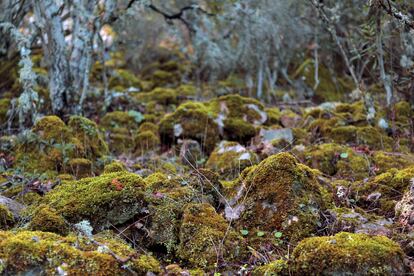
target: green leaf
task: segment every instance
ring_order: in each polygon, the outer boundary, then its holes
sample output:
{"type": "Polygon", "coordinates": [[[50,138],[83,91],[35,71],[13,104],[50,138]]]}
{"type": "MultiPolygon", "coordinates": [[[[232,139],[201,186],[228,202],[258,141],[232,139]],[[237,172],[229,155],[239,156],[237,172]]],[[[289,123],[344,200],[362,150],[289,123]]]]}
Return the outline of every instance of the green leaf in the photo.
{"type": "Polygon", "coordinates": [[[241,229],[243,230],[240,230],[241,234],[244,236],[248,235],[249,231],[245,229],[241,229]]]}
{"type": "Polygon", "coordinates": [[[280,238],[282,237],[283,233],[278,231],[274,233],[275,238],[279,239],[280,238]]]}
{"type": "Polygon", "coordinates": [[[263,237],[265,234],[266,233],[262,231],[258,231],[257,234],[258,237],[263,237]]]}
{"type": "Polygon", "coordinates": [[[348,158],[348,153],[344,152],[340,154],[340,156],[343,160],[344,159],[348,158]]]}

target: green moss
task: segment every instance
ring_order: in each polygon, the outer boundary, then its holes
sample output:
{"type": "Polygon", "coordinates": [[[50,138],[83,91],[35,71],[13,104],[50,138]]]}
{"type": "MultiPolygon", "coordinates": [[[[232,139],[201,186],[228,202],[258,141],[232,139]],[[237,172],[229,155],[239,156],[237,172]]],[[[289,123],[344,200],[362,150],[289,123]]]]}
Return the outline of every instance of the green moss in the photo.
{"type": "Polygon", "coordinates": [[[256,154],[248,150],[236,142],[230,142],[222,141],[219,145],[211,154],[206,164],[206,167],[214,171],[219,173],[222,179],[233,178],[239,175],[241,171],[247,167],[258,163],[259,160],[256,154]]]}
{"type": "Polygon", "coordinates": [[[394,217],[394,208],[397,201],[399,201],[404,193],[410,185],[410,181],[414,176],[414,167],[412,166],[402,170],[392,169],[365,182],[355,182],[352,186],[353,196],[357,204],[363,208],[368,208],[373,209],[375,213],[389,217],[394,217]],[[369,197],[375,193],[379,193],[379,197],[378,200],[374,200],[369,197]]]}
{"type": "Polygon", "coordinates": [[[127,70],[123,69],[115,69],[114,72],[113,76],[109,79],[109,88],[112,89],[116,87],[123,88],[125,89],[121,89],[119,90],[124,90],[127,88],[131,87],[135,87],[140,89],[142,87],[141,84],[140,80],[131,72],[127,70]]]}
{"type": "Polygon", "coordinates": [[[46,205],[41,205],[37,207],[30,222],[29,227],[31,230],[47,232],[52,232],[57,234],[64,235],[68,233],[68,227],[66,223],[62,217],[56,213],[56,211],[46,205]]]}
{"type": "Polygon", "coordinates": [[[271,108],[265,108],[265,112],[267,113],[268,118],[266,122],[266,125],[272,126],[274,125],[278,125],[280,124],[281,112],[279,108],[275,107],[271,108]]]}
{"type": "Polygon", "coordinates": [[[108,154],[108,147],[101,132],[98,129],[96,123],[84,117],[78,116],[71,116],[69,120],[68,125],[71,129],[74,137],[77,138],[82,146],[83,151],[85,152],[84,156],[88,158],[99,158],[104,156],[108,154]]]}
{"type": "Polygon", "coordinates": [[[119,161],[114,161],[109,164],[105,165],[104,169],[104,173],[106,174],[118,172],[127,171],[125,164],[119,161]]]}
{"type": "Polygon", "coordinates": [[[15,222],[14,216],[13,215],[8,208],[4,205],[0,204],[0,229],[5,230],[6,230],[12,226],[15,222]]]}
{"type": "Polygon", "coordinates": [[[313,168],[315,168],[328,175],[333,176],[337,176],[354,179],[362,179],[369,176],[370,169],[369,164],[370,166],[369,160],[364,155],[354,152],[351,148],[332,143],[327,143],[306,148],[304,153],[305,157],[305,163],[313,168]]]}
{"type": "Polygon", "coordinates": [[[172,114],[167,115],[160,121],[160,131],[161,137],[164,142],[170,143],[177,138],[184,138],[196,140],[205,148],[207,152],[211,152],[219,139],[219,128],[215,121],[215,114],[210,111],[204,104],[196,102],[186,102],[178,107],[176,111],[172,114]]]}
{"type": "Polygon", "coordinates": [[[241,240],[236,233],[232,231],[228,231],[228,224],[223,217],[218,214],[210,204],[188,204],[185,209],[180,229],[180,241],[177,253],[179,257],[189,263],[192,267],[211,268],[217,264],[218,256],[222,256],[224,260],[230,260],[241,256],[243,250],[240,243],[241,240]],[[223,245],[217,248],[218,243],[223,245]]]}
{"type": "Polygon", "coordinates": [[[157,261],[152,257],[148,255],[140,255],[123,242],[118,239],[110,238],[102,238],[98,236],[94,238],[97,243],[92,243],[87,240],[74,236],[62,237],[57,234],[37,231],[22,231],[17,233],[9,232],[0,232],[0,257],[3,261],[3,271],[13,274],[27,273],[29,272],[50,275],[66,273],[69,275],[124,275],[128,273],[123,266],[127,267],[136,273],[142,275],[147,272],[160,273],[160,267],[157,261]],[[108,252],[112,251],[120,259],[127,260],[124,264],[117,260],[108,252]]]}
{"type": "Polygon", "coordinates": [[[371,148],[373,149],[388,150],[392,151],[392,138],[385,135],[377,128],[375,128],[371,126],[366,126],[368,127],[361,127],[357,129],[357,138],[358,144],[367,145],[371,148]]]}
{"type": "Polygon", "coordinates": [[[237,189],[242,189],[243,193],[238,200],[239,202],[237,206],[243,206],[244,210],[237,222],[239,229],[259,229],[263,231],[280,231],[284,233],[284,237],[293,243],[305,237],[313,235],[317,229],[320,221],[319,213],[324,210],[326,204],[323,200],[323,188],[317,183],[315,171],[304,165],[299,163],[293,156],[288,153],[281,153],[268,157],[256,166],[245,170],[240,177],[237,189]],[[244,193],[248,193],[248,197],[243,196],[244,193]]]}
{"type": "Polygon", "coordinates": [[[112,130],[118,128],[132,129],[136,129],[138,126],[138,124],[130,113],[122,111],[113,111],[115,112],[110,112],[106,114],[105,115],[101,120],[100,125],[101,126],[108,130],[112,130]]]}
{"type": "Polygon", "coordinates": [[[157,70],[153,72],[151,80],[158,86],[174,85],[175,84],[179,81],[180,81],[180,78],[178,74],[173,72],[170,72],[162,70],[157,70]]]}
{"type": "Polygon", "coordinates": [[[399,245],[386,237],[382,236],[369,236],[365,234],[354,234],[343,232],[333,236],[308,238],[300,242],[293,252],[292,257],[294,262],[293,267],[294,274],[341,275],[355,274],[360,275],[379,275],[402,274],[406,272],[403,260],[404,256],[402,251],[399,245]]]}
{"type": "Polygon", "coordinates": [[[254,269],[252,273],[252,276],[269,276],[286,275],[288,271],[288,262],[282,259],[278,260],[274,261],[262,266],[260,266],[254,269]]]}
{"type": "Polygon", "coordinates": [[[225,120],[224,119],[224,123],[226,135],[228,139],[233,141],[248,142],[252,137],[256,135],[257,132],[255,127],[251,124],[240,118],[229,118],[225,120]]]}
{"type": "Polygon", "coordinates": [[[7,98],[2,98],[4,99],[0,99],[0,125],[6,123],[7,119],[7,113],[9,109],[11,104],[11,100],[7,98]]]}
{"type": "Polygon", "coordinates": [[[90,176],[92,176],[92,163],[90,160],[83,158],[74,158],[76,159],[71,159],[68,164],[73,175],[77,178],[82,178],[90,176]]]}
{"type": "Polygon", "coordinates": [[[68,141],[68,138],[70,134],[70,130],[60,118],[56,116],[45,116],[36,122],[32,129],[34,133],[38,134],[43,140],[53,140],[59,143],[68,141]]]}
{"type": "Polygon", "coordinates": [[[141,155],[146,152],[149,151],[157,149],[160,145],[160,139],[157,134],[151,131],[147,130],[147,131],[140,132],[134,137],[136,147],[135,150],[138,155],[141,155]]]}
{"type": "Polygon", "coordinates": [[[158,133],[159,129],[159,128],[156,124],[149,122],[145,122],[141,124],[138,129],[138,133],[146,131],[150,131],[154,133],[158,133]]]}
{"type": "Polygon", "coordinates": [[[373,153],[372,160],[375,165],[376,171],[377,174],[384,173],[389,170],[393,168],[397,169],[401,169],[414,165],[414,156],[413,156],[409,154],[399,154],[389,153],[381,151],[377,151],[373,153]]]}
{"type": "Polygon", "coordinates": [[[164,248],[168,254],[174,253],[177,248],[180,223],[184,207],[187,204],[194,198],[194,191],[189,187],[182,186],[178,180],[159,172],[157,172],[148,176],[145,180],[147,187],[146,201],[149,203],[148,207],[150,215],[150,224],[148,227],[152,234],[150,238],[146,241],[153,245],[155,244],[164,248]]]}
{"type": "Polygon", "coordinates": [[[177,91],[178,90],[167,88],[162,88],[158,87],[160,88],[156,88],[150,92],[136,94],[138,95],[136,97],[139,102],[154,102],[158,104],[165,105],[174,105],[178,104],[178,99],[179,95],[177,91]]]}
{"type": "Polygon", "coordinates": [[[135,174],[122,171],[123,172],[107,173],[98,177],[88,178],[84,178],[78,181],[64,182],[50,192],[44,197],[43,202],[53,208],[68,221],[76,223],[82,220],[89,220],[96,228],[103,228],[111,224],[116,225],[123,223],[131,218],[140,212],[143,205],[143,189],[145,185],[141,177],[135,174]]]}

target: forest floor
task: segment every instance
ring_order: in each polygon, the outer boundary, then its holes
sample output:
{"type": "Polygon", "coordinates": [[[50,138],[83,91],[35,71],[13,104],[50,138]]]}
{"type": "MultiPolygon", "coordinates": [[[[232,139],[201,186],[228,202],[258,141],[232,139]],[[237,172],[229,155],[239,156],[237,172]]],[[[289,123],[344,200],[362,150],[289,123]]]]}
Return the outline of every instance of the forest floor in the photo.
{"type": "MultiPolygon", "coordinates": [[[[380,274],[400,275],[414,271],[414,191],[413,110],[408,102],[400,101],[395,104],[391,119],[382,105],[375,103],[375,112],[368,110],[363,100],[299,104],[293,101],[270,105],[251,98],[231,93],[196,102],[196,88],[188,84],[180,84],[167,88],[163,85],[144,88],[149,82],[140,82],[142,92],[118,93],[108,108],[109,112],[101,116],[72,116],[62,119],[52,115],[44,116],[30,129],[16,134],[4,135],[0,138],[0,274],[12,275],[18,273],[72,275],[207,275],[239,275],[380,274]]],[[[133,86],[139,81],[123,70],[111,82],[112,87],[133,86]]],[[[171,76],[159,71],[154,82],[161,84],[171,76]]]]}

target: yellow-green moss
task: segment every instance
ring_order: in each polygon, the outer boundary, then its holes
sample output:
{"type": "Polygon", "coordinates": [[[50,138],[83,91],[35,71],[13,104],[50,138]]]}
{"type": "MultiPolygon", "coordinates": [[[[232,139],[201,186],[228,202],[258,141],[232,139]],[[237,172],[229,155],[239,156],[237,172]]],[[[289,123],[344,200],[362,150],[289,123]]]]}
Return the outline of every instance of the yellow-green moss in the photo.
{"type": "Polygon", "coordinates": [[[339,176],[354,179],[362,179],[369,176],[370,166],[369,168],[370,162],[364,155],[354,152],[351,148],[332,143],[327,143],[306,148],[304,153],[305,163],[313,168],[315,168],[328,175],[335,176],[339,176]]]}
{"type": "Polygon", "coordinates": [[[229,260],[239,257],[243,254],[243,250],[241,246],[241,240],[233,230],[228,231],[228,224],[221,215],[217,214],[213,207],[205,203],[200,204],[188,204],[185,209],[180,229],[180,241],[177,253],[179,257],[189,263],[191,267],[212,268],[217,264],[218,256],[222,256],[224,260],[229,260]],[[218,247],[219,243],[223,246],[218,247]]]}
{"type": "Polygon", "coordinates": [[[130,87],[141,88],[141,83],[139,79],[131,72],[127,70],[123,69],[115,69],[114,72],[113,76],[109,79],[109,88],[111,89],[116,87],[123,88],[125,89],[121,89],[119,90],[123,90],[130,87]]]}
{"type": "Polygon", "coordinates": [[[265,108],[265,112],[267,113],[268,118],[266,122],[266,125],[273,126],[271,125],[276,125],[280,124],[280,122],[281,112],[279,108],[275,107],[271,108],[265,108]]]}
{"type": "Polygon", "coordinates": [[[56,213],[56,211],[46,205],[41,205],[37,207],[30,222],[29,227],[30,229],[35,231],[52,232],[57,234],[64,235],[68,233],[68,227],[66,223],[62,217],[56,213]]]}
{"type": "Polygon", "coordinates": [[[149,92],[141,93],[137,94],[136,99],[140,102],[150,102],[152,101],[158,104],[165,105],[179,104],[178,103],[178,99],[179,95],[177,91],[177,90],[169,88],[163,88],[159,87],[149,92]]]}
{"type": "Polygon", "coordinates": [[[110,112],[106,114],[102,118],[100,122],[100,126],[101,126],[108,130],[112,130],[117,128],[136,129],[138,126],[138,124],[130,113],[123,111],[113,111],[115,112],[110,112]]]}
{"type": "Polygon", "coordinates": [[[220,174],[221,178],[233,178],[239,175],[241,171],[247,167],[258,163],[259,160],[256,154],[248,150],[236,142],[230,142],[223,141],[219,145],[211,154],[206,164],[206,167],[220,174]]]}
{"type": "Polygon", "coordinates": [[[105,165],[104,170],[104,172],[105,174],[119,172],[125,171],[127,170],[124,163],[123,163],[119,161],[114,161],[109,164],[105,165]]]}
{"type": "Polygon", "coordinates": [[[355,198],[357,204],[363,208],[371,208],[375,213],[389,217],[394,217],[394,209],[396,202],[400,200],[410,185],[411,178],[414,178],[414,167],[412,166],[401,170],[392,169],[373,178],[365,182],[355,182],[352,186],[353,197],[355,198]],[[375,193],[379,193],[379,199],[373,201],[369,196],[375,193]]]}
{"type": "Polygon", "coordinates": [[[159,128],[156,124],[149,122],[145,122],[141,124],[138,129],[138,133],[146,131],[150,131],[154,133],[158,133],[159,129],[159,128]]]}
{"type": "Polygon", "coordinates": [[[2,98],[4,99],[0,99],[0,125],[6,123],[7,117],[7,113],[10,107],[11,101],[11,100],[7,98],[2,98]]]}
{"type": "Polygon", "coordinates": [[[138,155],[140,155],[146,152],[147,151],[154,150],[158,147],[160,146],[160,140],[158,136],[158,135],[151,131],[147,130],[148,131],[139,132],[135,137],[135,146],[136,146],[135,150],[138,155]]]}
{"type": "Polygon", "coordinates": [[[35,133],[39,135],[42,139],[46,140],[50,140],[52,139],[57,142],[67,141],[70,133],[69,128],[65,124],[59,117],[53,115],[51,116],[46,116],[37,121],[32,129],[35,133]]]}
{"type": "Polygon", "coordinates": [[[270,276],[285,275],[289,274],[288,271],[288,262],[282,259],[280,259],[269,263],[265,265],[260,266],[256,268],[252,271],[252,276],[270,276]]]}
{"type": "Polygon", "coordinates": [[[71,159],[68,164],[72,173],[76,178],[80,178],[87,177],[92,175],[92,163],[90,160],[83,158],[74,158],[76,159],[71,159]]]}
{"type": "Polygon", "coordinates": [[[196,102],[186,102],[178,107],[176,111],[172,114],[167,115],[160,121],[160,131],[161,137],[164,142],[170,142],[179,137],[196,140],[209,152],[213,150],[215,145],[219,139],[219,128],[215,121],[215,114],[210,111],[204,104],[196,102]]]}
{"type": "Polygon", "coordinates": [[[294,263],[292,267],[294,274],[303,275],[309,274],[324,275],[391,275],[400,275],[405,274],[404,255],[399,245],[391,240],[384,236],[369,236],[365,234],[355,234],[342,232],[334,236],[308,238],[300,242],[293,252],[292,257],[294,263]]]}
{"type": "Polygon", "coordinates": [[[110,224],[116,225],[125,222],[140,212],[143,205],[143,189],[145,185],[143,179],[139,176],[135,174],[122,171],[123,172],[107,173],[98,177],[88,178],[84,178],[78,181],[64,182],[50,192],[44,197],[43,202],[53,208],[68,221],[76,223],[82,220],[89,220],[95,227],[102,228],[110,224]]]}
{"type": "Polygon", "coordinates": [[[389,153],[381,151],[376,151],[375,153],[374,151],[372,158],[373,162],[375,165],[377,174],[383,173],[393,168],[397,169],[401,169],[414,165],[414,156],[410,154],[401,154],[389,153]]]}
{"type": "Polygon", "coordinates": [[[148,255],[140,255],[123,242],[118,239],[97,237],[94,238],[98,244],[89,242],[88,240],[74,236],[62,237],[57,234],[37,231],[23,231],[15,233],[9,232],[0,232],[0,259],[2,259],[2,266],[3,272],[14,274],[26,273],[36,268],[37,273],[49,275],[61,274],[76,275],[124,275],[130,273],[124,266],[138,274],[143,275],[148,272],[159,273],[160,267],[157,260],[148,255]],[[126,259],[125,264],[116,259],[108,252],[112,251],[120,259],[126,259]]]}
{"type": "Polygon", "coordinates": [[[71,128],[73,136],[77,138],[82,146],[85,153],[85,157],[90,158],[98,158],[104,156],[108,154],[108,147],[104,139],[102,133],[98,129],[96,123],[84,117],[78,116],[71,116],[67,125],[71,128]]]}
{"type": "Polygon", "coordinates": [[[239,196],[239,205],[245,209],[240,218],[236,220],[237,226],[241,229],[259,229],[263,231],[280,231],[284,233],[284,237],[293,243],[298,241],[304,237],[313,235],[317,229],[320,221],[319,213],[326,208],[322,191],[323,189],[316,180],[315,171],[304,165],[299,163],[293,156],[288,153],[280,153],[267,158],[251,169],[247,169],[241,174],[237,187],[249,196],[239,196]]]}
{"type": "MultiPolygon", "coordinates": [[[[6,230],[12,226],[15,222],[14,216],[13,215],[8,208],[4,205],[0,204],[0,229],[5,230],[6,230]]],[[[1,268],[1,264],[0,266],[1,268]]]]}

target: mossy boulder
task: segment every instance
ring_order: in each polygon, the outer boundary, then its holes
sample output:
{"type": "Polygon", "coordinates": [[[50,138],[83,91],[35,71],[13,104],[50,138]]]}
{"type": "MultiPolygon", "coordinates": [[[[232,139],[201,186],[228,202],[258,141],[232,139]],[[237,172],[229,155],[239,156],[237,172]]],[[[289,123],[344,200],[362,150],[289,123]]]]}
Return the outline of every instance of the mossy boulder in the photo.
{"type": "Polygon", "coordinates": [[[345,232],[341,232],[334,236],[320,237],[314,237],[305,239],[298,244],[294,250],[292,255],[293,263],[292,270],[294,274],[303,275],[309,274],[326,275],[402,275],[407,272],[404,263],[404,255],[399,245],[386,237],[382,236],[371,236],[364,234],[354,234],[345,232]]]}
{"type": "Polygon", "coordinates": [[[93,173],[92,167],[92,163],[90,160],[83,158],[73,158],[75,159],[71,159],[68,163],[68,165],[72,174],[73,175],[77,178],[89,177],[92,176],[92,171],[93,173]]]}
{"type": "Polygon", "coordinates": [[[207,152],[210,152],[214,149],[215,145],[219,140],[219,128],[215,120],[217,115],[202,103],[192,102],[188,102],[179,106],[174,113],[166,115],[160,122],[160,133],[162,141],[166,143],[173,143],[177,138],[186,139],[190,139],[198,141],[207,152]]]}
{"type": "Polygon", "coordinates": [[[48,205],[70,222],[75,223],[84,220],[89,220],[96,229],[101,229],[111,225],[117,225],[122,224],[141,212],[144,205],[144,200],[143,195],[145,184],[142,178],[135,174],[122,171],[121,172],[107,173],[98,177],[84,178],[78,181],[73,181],[65,182],[54,189],[45,196],[42,202],[48,205]]]}
{"type": "Polygon", "coordinates": [[[232,142],[222,141],[219,145],[211,154],[206,164],[206,167],[220,174],[221,178],[233,178],[239,175],[241,171],[247,167],[258,163],[259,160],[257,155],[253,152],[248,150],[237,142],[232,142]]]}
{"type": "Polygon", "coordinates": [[[288,262],[282,259],[278,259],[280,260],[273,261],[267,264],[260,266],[256,267],[252,272],[252,276],[263,276],[289,275],[288,271],[289,271],[288,267],[288,262]]]}
{"type": "Polygon", "coordinates": [[[51,232],[58,234],[63,235],[67,234],[69,229],[67,224],[61,216],[57,214],[55,210],[46,205],[41,205],[36,208],[29,224],[29,228],[34,231],[51,232]]]}
{"type": "MultiPolygon", "coordinates": [[[[35,172],[39,173],[48,172],[52,175],[69,172],[76,173],[80,167],[83,168],[82,164],[74,164],[83,159],[83,163],[88,162],[89,174],[90,175],[94,163],[100,158],[104,157],[108,152],[108,148],[102,136],[95,123],[86,118],[78,116],[72,116],[67,126],[58,116],[45,116],[36,122],[32,129],[20,134],[16,142],[16,165],[29,172],[35,172]],[[69,164],[72,159],[72,164],[69,164]]],[[[82,174],[87,171],[82,169],[82,174]]]]}
{"type": "Polygon", "coordinates": [[[368,157],[362,153],[358,153],[349,147],[331,143],[323,144],[307,147],[304,152],[304,160],[306,164],[328,175],[355,179],[359,180],[368,177],[370,172],[370,163],[368,157]]]}
{"type": "Polygon", "coordinates": [[[112,161],[112,162],[106,165],[105,164],[104,170],[104,174],[106,174],[118,172],[127,171],[125,164],[119,161],[112,161]]]}
{"type": "Polygon", "coordinates": [[[2,98],[4,99],[0,99],[0,125],[5,124],[7,121],[7,115],[8,111],[11,106],[11,100],[8,98],[2,98]]]}
{"type": "Polygon", "coordinates": [[[318,172],[298,162],[297,159],[288,153],[280,153],[267,158],[257,165],[246,169],[241,175],[238,181],[233,184],[234,197],[227,201],[232,205],[226,207],[226,217],[235,221],[237,226],[241,229],[257,229],[270,232],[277,231],[283,232],[285,237],[291,242],[296,242],[305,237],[312,236],[321,224],[322,220],[320,215],[325,209],[327,204],[324,200],[324,195],[326,191],[318,182],[316,178],[318,172]]]}
{"type": "Polygon", "coordinates": [[[145,181],[147,185],[146,190],[146,201],[148,202],[149,218],[149,224],[148,228],[151,234],[149,238],[145,241],[150,245],[156,245],[163,249],[169,254],[174,253],[177,249],[179,241],[179,235],[180,223],[184,208],[188,203],[192,201],[195,196],[195,192],[190,187],[182,186],[179,180],[159,172],[146,176],[145,181]]]}
{"type": "Polygon", "coordinates": [[[365,209],[369,209],[378,214],[387,217],[394,217],[394,209],[397,202],[402,199],[403,194],[407,191],[410,186],[411,182],[414,177],[414,166],[412,166],[401,170],[391,169],[385,173],[384,173],[365,181],[354,182],[351,187],[352,197],[358,206],[365,209]]]}
{"type": "Polygon", "coordinates": [[[139,130],[137,134],[134,138],[135,142],[135,152],[137,155],[141,155],[149,151],[151,151],[155,150],[160,147],[161,144],[158,132],[155,132],[151,130],[146,130],[142,131],[139,130]]]}
{"type": "Polygon", "coordinates": [[[100,132],[96,123],[84,117],[80,116],[71,116],[69,120],[68,125],[71,129],[72,133],[75,138],[79,140],[81,147],[82,151],[84,151],[84,157],[89,158],[99,158],[104,156],[108,154],[108,146],[105,141],[102,133],[100,132]]]}
{"type": "Polygon", "coordinates": [[[0,234],[0,258],[2,262],[0,266],[0,273],[8,275],[25,274],[58,275],[62,274],[75,275],[129,275],[132,271],[136,274],[143,275],[148,272],[156,273],[160,273],[160,266],[158,261],[152,256],[139,254],[121,240],[114,238],[95,236],[93,244],[89,239],[80,238],[75,236],[62,237],[56,234],[52,233],[37,231],[24,231],[16,232],[2,231],[0,234]]]}
{"type": "Polygon", "coordinates": [[[8,207],[2,204],[0,204],[0,229],[5,230],[12,227],[14,225],[15,221],[14,215],[12,213],[8,208],[8,207]]]}
{"type": "Polygon", "coordinates": [[[160,122],[160,132],[163,142],[171,143],[178,139],[190,139],[198,141],[209,154],[221,137],[225,139],[246,143],[257,133],[257,126],[264,124],[268,117],[262,104],[254,99],[243,97],[239,95],[228,95],[217,98],[205,103],[195,102],[187,102],[180,105],[174,113],[166,115],[160,122]]]}
{"type": "Polygon", "coordinates": [[[180,241],[177,253],[180,258],[187,262],[190,266],[200,268],[213,268],[221,257],[223,260],[230,261],[242,257],[244,251],[241,239],[236,232],[229,230],[229,226],[225,219],[220,215],[216,213],[215,209],[211,205],[204,203],[192,203],[185,207],[179,234],[180,241]]]}

